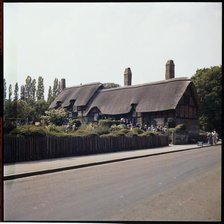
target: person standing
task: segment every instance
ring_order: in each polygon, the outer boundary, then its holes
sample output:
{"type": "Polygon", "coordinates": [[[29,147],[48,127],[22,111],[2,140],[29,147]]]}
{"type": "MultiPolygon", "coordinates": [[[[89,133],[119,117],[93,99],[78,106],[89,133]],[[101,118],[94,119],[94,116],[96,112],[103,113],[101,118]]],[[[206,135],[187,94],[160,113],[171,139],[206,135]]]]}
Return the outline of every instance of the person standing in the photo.
{"type": "Polygon", "coordinates": [[[217,143],[217,134],[215,130],[212,132],[212,139],[214,144],[216,145],[217,143]]]}

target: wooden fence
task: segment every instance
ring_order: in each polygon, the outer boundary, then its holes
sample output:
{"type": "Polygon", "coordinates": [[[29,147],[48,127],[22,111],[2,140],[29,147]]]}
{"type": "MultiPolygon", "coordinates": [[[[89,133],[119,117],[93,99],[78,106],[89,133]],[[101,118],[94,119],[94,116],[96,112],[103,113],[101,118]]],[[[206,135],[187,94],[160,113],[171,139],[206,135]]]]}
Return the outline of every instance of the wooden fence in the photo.
{"type": "Polygon", "coordinates": [[[159,147],[168,145],[168,136],[158,135],[153,136],[139,136],[127,137],[123,136],[115,137],[110,136],[110,137],[89,136],[81,137],[66,137],[44,136],[20,137],[12,137],[8,136],[4,137],[4,152],[3,154],[5,163],[12,163],[16,162],[37,160],[55,158],[71,156],[86,155],[91,154],[112,152],[128,150],[132,150],[150,148],[159,147]]]}

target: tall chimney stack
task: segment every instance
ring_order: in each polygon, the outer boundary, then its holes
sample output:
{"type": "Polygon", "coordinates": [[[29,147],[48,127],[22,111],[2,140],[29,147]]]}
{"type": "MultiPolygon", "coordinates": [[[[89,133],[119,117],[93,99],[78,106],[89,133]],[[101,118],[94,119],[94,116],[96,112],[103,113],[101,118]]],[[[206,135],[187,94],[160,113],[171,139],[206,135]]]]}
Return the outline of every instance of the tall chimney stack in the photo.
{"type": "Polygon", "coordinates": [[[60,86],[61,91],[62,90],[66,88],[65,79],[63,79],[65,78],[61,79],[60,86]]]}
{"type": "Polygon", "coordinates": [[[168,60],[166,64],[166,66],[165,79],[167,80],[175,77],[175,66],[173,60],[168,60]]]}
{"type": "Polygon", "coordinates": [[[132,83],[131,84],[132,80],[132,73],[130,68],[129,67],[125,69],[124,74],[124,86],[130,86],[132,83]]]}

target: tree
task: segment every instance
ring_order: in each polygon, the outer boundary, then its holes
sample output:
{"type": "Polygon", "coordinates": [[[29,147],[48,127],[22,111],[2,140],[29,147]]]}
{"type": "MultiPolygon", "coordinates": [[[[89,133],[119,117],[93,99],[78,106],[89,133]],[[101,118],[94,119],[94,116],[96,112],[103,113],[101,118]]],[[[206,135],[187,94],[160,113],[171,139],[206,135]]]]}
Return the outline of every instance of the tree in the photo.
{"type": "Polygon", "coordinates": [[[45,112],[46,115],[41,117],[46,123],[51,123],[57,125],[61,125],[67,122],[68,122],[68,111],[67,113],[66,109],[62,108],[57,108],[59,109],[53,109],[46,111],[45,112]]]}
{"type": "Polygon", "coordinates": [[[221,135],[221,124],[222,94],[222,67],[220,66],[213,66],[215,67],[208,68],[198,69],[195,74],[192,78],[192,80],[196,88],[198,94],[200,106],[199,118],[201,127],[204,131],[210,131],[215,130],[221,135]]]}
{"type": "Polygon", "coordinates": [[[10,83],[9,88],[8,92],[9,90],[9,101],[11,101],[12,93],[12,85],[10,83]]]}
{"type": "Polygon", "coordinates": [[[51,86],[49,86],[48,95],[47,101],[49,105],[53,102],[54,98],[52,93],[52,89],[51,86]]]}
{"type": "Polygon", "coordinates": [[[25,81],[25,100],[28,100],[32,98],[32,78],[29,76],[28,75],[25,81]]]}
{"type": "Polygon", "coordinates": [[[16,127],[18,122],[24,123],[28,120],[30,119],[30,115],[33,109],[28,103],[22,100],[17,100],[11,101],[7,100],[5,103],[4,112],[4,131],[7,133],[11,131],[12,129],[16,127]]]}
{"type": "Polygon", "coordinates": [[[16,81],[14,92],[14,100],[18,100],[18,93],[19,89],[18,84],[16,81]]]}
{"type": "Polygon", "coordinates": [[[32,118],[33,121],[40,121],[40,117],[44,115],[46,110],[47,110],[49,105],[48,104],[44,99],[40,99],[42,100],[38,100],[34,102],[32,107],[33,107],[32,118]]]}
{"type": "Polygon", "coordinates": [[[25,100],[25,86],[23,85],[21,85],[20,90],[20,98],[21,100],[25,100]]]}
{"type": "Polygon", "coordinates": [[[35,102],[36,90],[36,81],[34,78],[31,82],[31,87],[30,94],[31,100],[32,98],[35,102]]]}
{"type": "Polygon", "coordinates": [[[38,77],[37,93],[37,100],[44,100],[44,81],[43,77],[39,76],[41,77],[38,77]]]}
{"type": "Polygon", "coordinates": [[[57,78],[54,79],[53,88],[53,97],[56,97],[60,92],[60,87],[59,82],[57,78]]]}

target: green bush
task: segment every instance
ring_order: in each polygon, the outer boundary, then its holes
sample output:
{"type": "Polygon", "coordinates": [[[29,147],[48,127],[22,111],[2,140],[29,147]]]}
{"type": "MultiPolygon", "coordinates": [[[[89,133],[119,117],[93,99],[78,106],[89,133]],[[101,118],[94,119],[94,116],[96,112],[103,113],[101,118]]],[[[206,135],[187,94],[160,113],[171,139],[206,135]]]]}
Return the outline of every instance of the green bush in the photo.
{"type": "Polygon", "coordinates": [[[74,125],[75,124],[77,129],[78,128],[82,125],[82,124],[80,120],[81,119],[74,119],[69,122],[71,124],[69,125],[74,125]]]}
{"type": "Polygon", "coordinates": [[[68,111],[67,113],[66,109],[62,108],[57,108],[59,109],[51,109],[47,111],[45,111],[45,114],[47,115],[41,116],[41,120],[42,120],[46,123],[54,124],[59,126],[68,121],[68,111]]]}
{"type": "Polygon", "coordinates": [[[106,120],[101,119],[103,120],[99,120],[98,125],[101,126],[105,126],[110,128],[112,125],[119,125],[120,123],[120,121],[116,120],[104,119],[106,120]]]}
{"type": "Polygon", "coordinates": [[[15,128],[15,129],[10,132],[10,135],[14,135],[31,136],[43,136],[47,134],[48,133],[46,129],[43,127],[39,127],[32,125],[22,125],[24,126],[19,126],[15,128]]]}
{"type": "Polygon", "coordinates": [[[123,124],[118,124],[120,125],[113,124],[115,125],[112,125],[110,129],[112,130],[110,131],[119,131],[123,129],[127,129],[127,126],[123,124]]]}
{"type": "Polygon", "coordinates": [[[46,128],[48,132],[63,133],[65,131],[65,127],[63,126],[57,126],[53,124],[49,125],[46,127],[46,128]]]}
{"type": "Polygon", "coordinates": [[[95,128],[89,133],[94,134],[100,135],[107,134],[111,131],[110,130],[109,127],[105,126],[100,126],[95,128]]]}
{"type": "Polygon", "coordinates": [[[128,137],[138,136],[138,134],[134,133],[131,131],[130,131],[125,135],[128,137]]]}
{"type": "Polygon", "coordinates": [[[138,128],[133,128],[131,131],[133,134],[138,135],[142,134],[144,131],[138,128]]]}
{"type": "Polygon", "coordinates": [[[129,132],[129,130],[127,129],[122,129],[120,130],[112,133],[116,136],[124,136],[128,134],[129,132]]]}
{"type": "Polygon", "coordinates": [[[160,135],[158,134],[160,133],[151,131],[148,131],[141,133],[140,136],[151,136],[160,135]]]}

